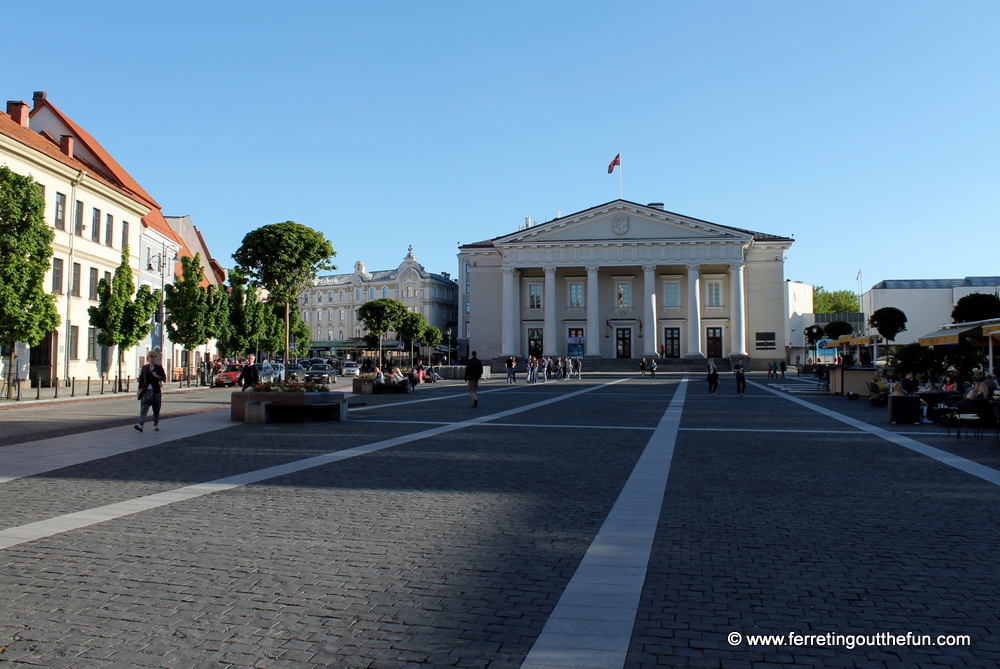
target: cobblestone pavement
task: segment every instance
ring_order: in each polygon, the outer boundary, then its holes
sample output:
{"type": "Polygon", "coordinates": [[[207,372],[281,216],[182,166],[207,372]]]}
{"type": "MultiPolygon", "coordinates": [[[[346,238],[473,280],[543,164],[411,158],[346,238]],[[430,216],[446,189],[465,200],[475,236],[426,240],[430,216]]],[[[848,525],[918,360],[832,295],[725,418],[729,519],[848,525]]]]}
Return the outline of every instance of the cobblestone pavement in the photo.
{"type": "MultiPolygon", "coordinates": [[[[0,484],[0,534],[38,522],[54,528],[51,535],[0,549],[0,667],[518,667],[543,635],[543,628],[655,433],[681,381],[681,375],[658,375],[657,380],[594,375],[586,380],[510,386],[499,380],[485,383],[475,410],[458,384],[439,383],[411,395],[373,396],[345,422],[296,425],[236,425],[0,484]],[[135,500],[201,486],[203,491],[167,504],[73,529],[59,525],[68,513],[127,505],[135,500]],[[224,489],[217,481],[281,465],[291,468],[224,489]]],[[[948,438],[938,426],[895,426],[885,423],[885,412],[844,398],[810,394],[806,380],[766,381],[754,375],[747,397],[705,395],[701,378],[687,383],[661,511],[633,627],[616,666],[781,667],[997,667],[1000,587],[997,484],[885,439],[882,429],[997,472],[999,448],[990,440],[948,438]],[[815,635],[907,634],[968,635],[969,644],[943,646],[816,640],[815,635]],[[752,645],[751,635],[803,635],[752,645]]],[[[597,648],[551,666],[610,666],[597,648]]],[[[581,633],[579,651],[595,638],[581,633]]]]}

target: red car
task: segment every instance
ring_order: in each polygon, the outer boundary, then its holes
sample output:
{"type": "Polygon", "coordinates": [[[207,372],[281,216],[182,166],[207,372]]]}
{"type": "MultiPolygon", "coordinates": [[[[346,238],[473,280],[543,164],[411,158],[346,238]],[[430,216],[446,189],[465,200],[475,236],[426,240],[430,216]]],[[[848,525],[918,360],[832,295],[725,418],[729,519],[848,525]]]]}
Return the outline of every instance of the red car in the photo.
{"type": "Polygon", "coordinates": [[[238,379],[244,365],[234,364],[232,365],[227,365],[222,372],[216,375],[214,379],[214,385],[217,387],[232,387],[237,385],[238,379]]]}

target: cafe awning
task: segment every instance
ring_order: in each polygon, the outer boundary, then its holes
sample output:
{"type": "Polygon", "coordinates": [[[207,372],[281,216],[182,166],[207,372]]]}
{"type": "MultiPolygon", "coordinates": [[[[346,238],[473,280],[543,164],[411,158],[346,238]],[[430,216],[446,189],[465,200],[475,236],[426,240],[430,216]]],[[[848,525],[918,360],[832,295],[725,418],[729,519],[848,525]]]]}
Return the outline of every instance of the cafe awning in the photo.
{"type": "Polygon", "coordinates": [[[919,344],[926,347],[958,344],[961,338],[979,334],[981,330],[980,326],[969,327],[963,326],[943,328],[919,338],[919,344]]]}

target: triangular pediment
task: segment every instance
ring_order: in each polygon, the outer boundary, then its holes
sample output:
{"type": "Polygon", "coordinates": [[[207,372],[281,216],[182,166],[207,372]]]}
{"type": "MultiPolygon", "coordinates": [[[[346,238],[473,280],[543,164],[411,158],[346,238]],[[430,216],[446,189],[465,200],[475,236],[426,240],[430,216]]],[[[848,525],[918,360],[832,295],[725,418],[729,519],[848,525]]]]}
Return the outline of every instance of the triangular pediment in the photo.
{"type": "Polygon", "coordinates": [[[494,245],[566,243],[577,241],[604,241],[611,243],[624,241],[677,240],[695,241],[702,240],[744,242],[752,239],[753,233],[718,225],[655,208],[622,201],[616,201],[603,206],[527,228],[495,240],[494,245]]]}

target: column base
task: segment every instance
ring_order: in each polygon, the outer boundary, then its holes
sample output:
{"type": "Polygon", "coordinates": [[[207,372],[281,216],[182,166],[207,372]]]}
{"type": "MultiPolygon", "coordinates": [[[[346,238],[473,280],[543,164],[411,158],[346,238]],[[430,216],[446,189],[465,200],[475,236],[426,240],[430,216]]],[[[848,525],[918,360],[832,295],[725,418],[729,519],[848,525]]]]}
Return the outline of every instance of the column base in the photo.
{"type": "Polygon", "coordinates": [[[690,353],[686,355],[685,354],[685,358],[690,359],[703,359],[706,357],[703,353],[699,352],[695,352],[697,353],[690,353]]]}

